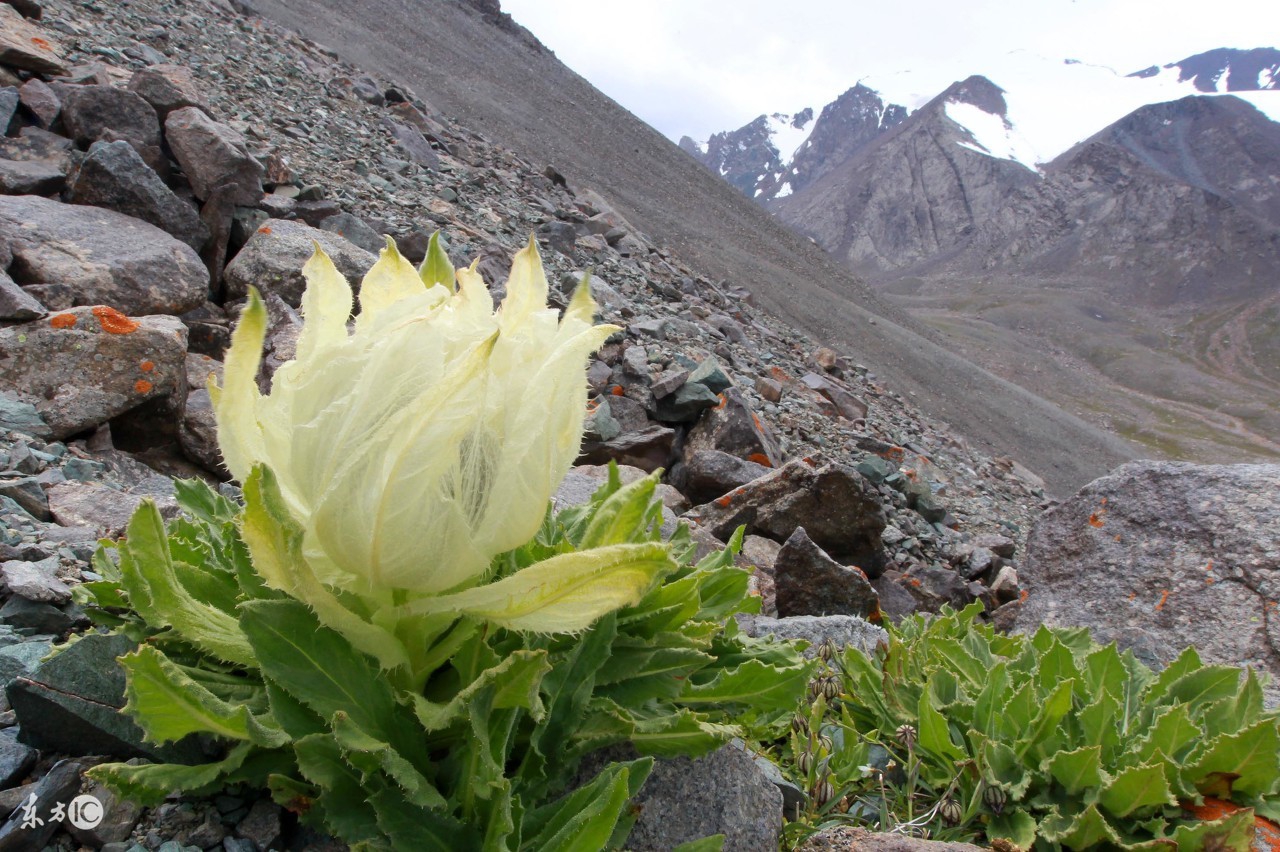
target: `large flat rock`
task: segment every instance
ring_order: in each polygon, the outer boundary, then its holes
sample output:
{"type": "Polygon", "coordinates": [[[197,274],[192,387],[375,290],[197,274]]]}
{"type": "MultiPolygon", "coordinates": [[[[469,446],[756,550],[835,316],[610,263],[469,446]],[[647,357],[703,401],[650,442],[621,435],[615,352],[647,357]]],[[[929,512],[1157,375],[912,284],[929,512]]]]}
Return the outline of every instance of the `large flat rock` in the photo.
{"type": "Polygon", "coordinates": [[[154,225],[115,211],[91,206],[65,204],[37,196],[0,197],[0,243],[7,243],[13,255],[12,276],[51,309],[85,305],[106,305],[129,315],[179,314],[203,305],[208,293],[208,272],[193,249],[154,225]],[[56,293],[56,300],[44,297],[56,293]]]}
{"type": "Polygon", "coordinates": [[[1015,620],[1016,628],[1033,632],[1040,624],[1090,627],[1097,638],[1131,647],[1145,661],[1158,664],[1172,660],[1186,645],[1195,645],[1206,662],[1255,666],[1274,678],[1266,693],[1271,704],[1280,703],[1280,620],[1277,615],[1280,582],[1280,465],[1201,465],[1161,462],[1138,462],[1125,465],[1086,486],[1075,496],[1044,515],[1031,532],[1019,578],[1030,591],[1015,620]]]}

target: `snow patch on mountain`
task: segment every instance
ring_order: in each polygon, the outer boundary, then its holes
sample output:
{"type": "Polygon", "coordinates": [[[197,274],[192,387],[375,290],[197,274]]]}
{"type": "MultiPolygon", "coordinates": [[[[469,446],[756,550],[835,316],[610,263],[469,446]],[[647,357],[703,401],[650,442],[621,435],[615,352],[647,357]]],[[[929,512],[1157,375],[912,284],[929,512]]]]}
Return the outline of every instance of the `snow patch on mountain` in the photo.
{"type": "Polygon", "coordinates": [[[972,141],[959,143],[962,147],[999,159],[1011,160],[1037,172],[1037,153],[1004,117],[990,113],[973,104],[949,100],[944,107],[946,117],[966,131],[972,141]]]}
{"type": "Polygon", "coordinates": [[[812,110],[806,110],[794,115],[775,113],[767,117],[767,125],[771,143],[778,152],[783,163],[789,163],[796,152],[809,136],[811,129],[812,110]]]}

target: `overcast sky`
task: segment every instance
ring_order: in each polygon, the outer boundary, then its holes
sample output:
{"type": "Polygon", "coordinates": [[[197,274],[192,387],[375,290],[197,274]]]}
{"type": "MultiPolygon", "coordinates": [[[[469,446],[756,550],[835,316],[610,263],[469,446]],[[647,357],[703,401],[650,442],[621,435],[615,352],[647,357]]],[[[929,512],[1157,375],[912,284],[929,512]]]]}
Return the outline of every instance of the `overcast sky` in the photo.
{"type": "Polygon", "coordinates": [[[793,112],[811,105],[816,111],[859,80],[882,92],[891,88],[895,73],[911,70],[912,88],[928,98],[954,81],[985,70],[992,58],[1020,49],[1057,60],[1069,58],[1113,67],[1124,73],[1177,60],[1216,47],[1280,47],[1280,9],[1273,0],[941,0],[826,2],[755,0],[502,0],[503,9],[534,33],[560,59],[622,105],[674,140],[685,133],[701,141],[714,132],[738,128],[763,112],[793,112]]]}

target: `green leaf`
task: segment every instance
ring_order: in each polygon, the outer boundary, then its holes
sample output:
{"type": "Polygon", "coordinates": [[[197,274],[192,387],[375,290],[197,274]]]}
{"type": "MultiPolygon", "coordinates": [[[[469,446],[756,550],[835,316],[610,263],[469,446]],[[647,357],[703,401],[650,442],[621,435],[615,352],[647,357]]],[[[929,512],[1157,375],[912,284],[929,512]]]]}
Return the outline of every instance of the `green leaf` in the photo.
{"type": "Polygon", "coordinates": [[[997,664],[988,674],[984,685],[975,700],[972,723],[975,729],[986,736],[995,736],[1000,727],[1000,720],[1004,702],[1010,683],[1006,664],[1002,662],[997,664]]]}
{"type": "Polygon", "coordinates": [[[1199,725],[1192,720],[1186,704],[1175,704],[1162,709],[1146,732],[1129,746],[1121,758],[1124,765],[1140,765],[1148,762],[1160,754],[1180,764],[1193,747],[1199,744],[1203,738],[1203,733],[1199,725]]]}
{"type": "Polygon", "coordinates": [[[185,673],[154,646],[143,646],[119,659],[126,674],[126,694],[128,701],[124,710],[133,716],[150,741],[160,743],[177,740],[192,733],[207,733],[229,739],[250,741],[263,747],[278,747],[288,742],[290,738],[271,721],[264,722],[253,716],[244,704],[232,705],[220,699],[185,673]]]}
{"type": "Polygon", "coordinates": [[[977,732],[970,732],[978,746],[976,750],[987,780],[994,782],[1005,789],[1011,800],[1020,800],[1033,780],[1032,775],[1017,754],[1006,744],[997,740],[988,739],[977,732]]]}
{"type": "Polygon", "coordinates": [[[1025,739],[1020,739],[1016,750],[1020,756],[1025,755],[1030,751],[1037,759],[1042,759],[1054,752],[1061,738],[1058,731],[1060,723],[1071,709],[1076,682],[1072,679],[1058,684],[1049,694],[1041,699],[1041,707],[1033,722],[1025,739]]]}
{"type": "Polygon", "coordinates": [[[455,289],[455,269],[440,242],[440,231],[432,232],[429,240],[427,253],[419,269],[419,275],[425,286],[429,288],[437,284],[444,286],[452,293],[455,289]]]}
{"type": "Polygon", "coordinates": [[[1172,841],[1176,843],[1179,852],[1202,852],[1209,849],[1218,852],[1250,852],[1255,832],[1253,810],[1245,809],[1214,821],[1182,822],[1171,835],[1172,841]]]}
{"type": "Polygon", "coordinates": [[[1110,763],[1121,744],[1119,730],[1116,721],[1119,713],[1120,703],[1113,693],[1104,690],[1098,694],[1096,700],[1082,709],[1077,715],[1077,719],[1083,744],[1100,746],[1105,759],[1110,763]]]}
{"type": "Polygon", "coordinates": [[[538,693],[543,677],[552,668],[545,650],[530,651],[523,650],[513,652],[495,666],[482,671],[479,676],[445,703],[434,703],[419,695],[413,695],[414,712],[427,733],[442,730],[466,716],[469,702],[480,690],[491,686],[495,687],[493,707],[503,709],[519,707],[530,710],[535,720],[540,719],[545,711],[538,693]]]}
{"type": "Polygon", "coordinates": [[[206,787],[240,768],[255,747],[251,743],[245,742],[233,748],[222,761],[192,766],[173,764],[151,764],[133,765],[122,763],[101,764],[88,770],[85,774],[107,787],[120,796],[146,806],[157,805],[173,792],[191,791],[206,787]]]}
{"type": "Polygon", "coordinates": [[[1188,646],[1174,661],[1170,663],[1154,677],[1146,692],[1145,699],[1148,704],[1167,703],[1164,699],[1171,685],[1187,675],[1195,672],[1203,667],[1203,663],[1194,646],[1188,646]]]}
{"type": "Polygon", "coordinates": [[[1221,734],[1232,733],[1255,723],[1264,712],[1264,699],[1261,685],[1253,669],[1248,667],[1235,695],[1221,699],[1206,707],[1202,717],[1206,738],[1211,738],[1221,734]]]}
{"type": "Polygon", "coordinates": [[[1037,825],[1035,818],[1027,811],[1021,810],[1006,809],[1001,814],[992,816],[987,827],[988,839],[1006,839],[1020,849],[1030,849],[1035,840],[1037,825]]]}
{"type": "Polygon", "coordinates": [[[652,758],[646,758],[626,763],[609,765],[590,782],[555,802],[537,809],[525,816],[525,829],[534,836],[522,844],[522,849],[550,852],[575,852],[610,848],[617,825],[623,818],[630,799],[637,794],[652,768],[652,758]]]}
{"type": "Polygon", "coordinates": [[[746,704],[758,709],[790,710],[795,707],[807,686],[808,666],[798,666],[788,669],[781,669],[750,658],[737,668],[720,672],[709,682],[697,684],[691,682],[679,699],[681,703],[688,705],[727,704],[735,703],[746,704]]]}
{"type": "Polygon", "coordinates": [[[944,765],[967,759],[966,753],[953,742],[949,725],[945,717],[931,705],[929,694],[927,690],[920,695],[917,707],[918,745],[921,750],[943,761],[944,765]]]}
{"type": "Polygon", "coordinates": [[[1104,843],[1119,844],[1121,838],[1094,804],[1090,804],[1080,813],[1070,816],[1054,813],[1041,821],[1039,835],[1049,843],[1058,843],[1070,850],[1082,850],[1097,847],[1104,843]]]}
{"type": "Polygon", "coordinates": [[[657,474],[651,474],[621,488],[608,497],[594,513],[578,546],[579,551],[616,544],[632,543],[643,538],[639,535],[649,515],[648,511],[657,483],[657,474]]]}
{"type": "Polygon", "coordinates": [[[683,843],[675,847],[671,852],[723,852],[724,844],[727,838],[722,834],[718,834],[696,840],[683,843]]]}
{"type": "Polygon", "coordinates": [[[1074,680],[1079,690],[1083,676],[1070,649],[1055,636],[1047,649],[1043,651],[1036,669],[1036,681],[1042,691],[1051,691],[1064,681],[1074,680]]]}
{"type": "Polygon", "coordinates": [[[382,771],[395,781],[399,789],[409,802],[420,807],[447,810],[447,804],[442,795],[422,773],[387,743],[374,738],[362,730],[344,713],[338,713],[333,716],[332,728],[334,737],[341,748],[346,762],[369,776],[382,771]]]}
{"type": "Polygon", "coordinates": [[[239,510],[238,506],[214,490],[202,479],[174,479],[175,497],[180,507],[188,514],[208,524],[221,525],[235,520],[239,510]]]}
{"type": "Polygon", "coordinates": [[[301,603],[293,600],[251,601],[242,605],[241,622],[266,676],[322,718],[331,719],[335,713],[344,712],[361,728],[418,762],[420,745],[402,705],[397,704],[392,688],[369,658],[354,649],[345,637],[319,623],[314,614],[301,603]]]}
{"type": "Polygon", "coordinates": [[[213,606],[193,598],[179,580],[170,553],[164,521],[154,503],[145,499],[132,516],[126,531],[127,541],[120,548],[120,566],[122,581],[133,607],[152,625],[173,627],[188,641],[217,658],[249,668],[256,668],[255,657],[235,618],[213,606]]]}
{"type": "Polygon", "coordinates": [[[1086,657],[1083,675],[1084,684],[1089,695],[1100,696],[1104,691],[1119,699],[1124,693],[1124,682],[1127,678],[1128,672],[1115,643],[1110,643],[1092,652],[1086,657]]]}
{"type": "Polygon", "coordinates": [[[1217,665],[1205,667],[1182,676],[1168,686],[1164,700],[1185,702],[1194,717],[1200,708],[1213,702],[1233,696],[1237,693],[1241,679],[1241,669],[1232,666],[1217,665]]]}
{"type": "Polygon", "coordinates": [[[1057,753],[1047,760],[1042,767],[1042,771],[1046,770],[1073,797],[1090,790],[1100,787],[1107,781],[1107,776],[1101,767],[1101,746],[1096,745],[1057,753]]]}
{"type": "Polygon", "coordinates": [[[1215,789],[1224,783],[1231,794],[1260,795],[1273,792],[1280,781],[1280,736],[1275,719],[1268,718],[1238,732],[1217,737],[1190,758],[1195,762],[1181,771],[1183,779],[1192,783],[1200,790],[1215,789]]]}
{"type": "Polygon", "coordinates": [[[350,844],[379,840],[378,814],[370,802],[370,780],[343,759],[341,748],[330,734],[316,734],[296,741],[294,747],[299,769],[305,779],[320,788],[322,792],[313,803],[328,831],[350,844]]]}
{"type": "Polygon", "coordinates": [[[1121,770],[1100,793],[1099,802],[1111,814],[1122,819],[1138,812],[1169,805],[1176,805],[1177,801],[1169,784],[1163,760],[1156,760],[1150,763],[1121,770]]]}
{"type": "Polygon", "coordinates": [[[474,828],[437,811],[416,807],[395,788],[384,783],[377,786],[367,795],[376,817],[377,826],[389,841],[392,849],[412,850],[416,852],[478,852],[485,847],[474,828]]]}

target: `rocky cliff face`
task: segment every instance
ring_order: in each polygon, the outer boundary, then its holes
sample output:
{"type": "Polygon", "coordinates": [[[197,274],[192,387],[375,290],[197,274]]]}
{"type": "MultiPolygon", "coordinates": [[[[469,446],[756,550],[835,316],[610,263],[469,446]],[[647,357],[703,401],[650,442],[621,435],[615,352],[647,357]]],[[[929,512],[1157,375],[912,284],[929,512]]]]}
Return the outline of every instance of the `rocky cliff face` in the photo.
{"type": "Polygon", "coordinates": [[[956,84],[888,131],[880,134],[804,189],[775,203],[776,214],[862,274],[904,274],[966,249],[992,209],[1018,189],[1039,180],[1037,174],[1018,162],[992,155],[978,143],[973,131],[953,118],[956,106],[969,107],[1003,126],[1007,111],[1001,90],[983,77],[973,77],[956,84]]]}
{"type": "Polygon", "coordinates": [[[1200,92],[1247,91],[1280,89],[1280,50],[1265,47],[1248,50],[1221,48],[1194,55],[1162,67],[1152,66],[1129,76],[1145,78],[1172,71],[1183,81],[1190,80],[1200,92]]]}

